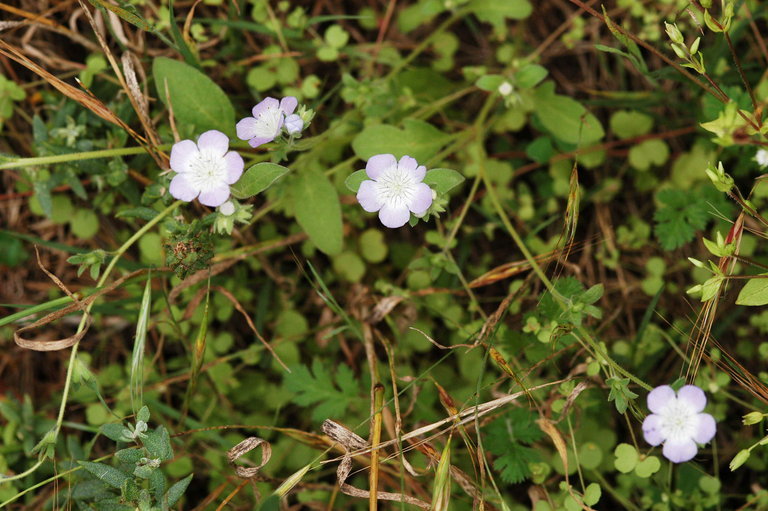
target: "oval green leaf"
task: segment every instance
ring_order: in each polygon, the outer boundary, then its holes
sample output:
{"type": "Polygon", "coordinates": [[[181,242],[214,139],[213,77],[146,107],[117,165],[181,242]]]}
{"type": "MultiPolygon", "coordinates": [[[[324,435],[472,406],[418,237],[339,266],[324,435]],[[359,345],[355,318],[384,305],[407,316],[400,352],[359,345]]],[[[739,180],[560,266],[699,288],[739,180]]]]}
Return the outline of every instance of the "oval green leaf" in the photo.
{"type": "Polygon", "coordinates": [[[198,134],[208,130],[215,129],[223,132],[230,137],[234,136],[235,122],[235,113],[232,104],[227,96],[220,87],[204,74],[188,64],[163,57],[157,57],[153,63],[153,75],[158,96],[167,107],[169,102],[166,96],[166,83],[174,116],[178,123],[192,125],[198,134]]]}
{"type": "Polygon", "coordinates": [[[320,171],[308,171],[300,174],[291,184],[291,194],[293,201],[296,220],[319,250],[331,256],[340,253],[342,248],[343,228],[340,201],[335,188],[328,178],[320,171]]]}
{"type": "Polygon", "coordinates": [[[447,193],[448,191],[462,183],[465,179],[460,173],[452,169],[440,168],[432,169],[427,172],[423,182],[441,194],[447,193]]]}
{"type": "Polygon", "coordinates": [[[585,145],[593,143],[603,138],[604,131],[600,121],[578,102],[572,98],[554,93],[554,83],[549,80],[536,89],[534,97],[536,115],[546,129],[553,135],[564,142],[571,144],[578,144],[585,145]]]}
{"type": "Polygon", "coordinates": [[[353,150],[357,156],[365,160],[377,154],[392,154],[399,158],[405,155],[413,157],[422,165],[450,140],[449,136],[430,124],[420,120],[406,119],[403,123],[402,129],[389,125],[375,125],[366,127],[355,138],[352,143],[353,150]]]}
{"type": "Polygon", "coordinates": [[[761,277],[749,279],[740,292],[735,303],[738,305],[755,306],[759,306],[768,304],[768,273],[763,273],[761,277]]]}
{"type": "Polygon", "coordinates": [[[346,178],[345,183],[346,187],[352,192],[357,193],[361,183],[366,180],[369,179],[365,170],[365,169],[355,171],[346,178]]]}
{"type": "Polygon", "coordinates": [[[232,195],[239,199],[244,199],[252,197],[265,190],[270,186],[278,179],[287,173],[289,169],[283,166],[268,162],[262,162],[251,166],[231,188],[232,195]]]}

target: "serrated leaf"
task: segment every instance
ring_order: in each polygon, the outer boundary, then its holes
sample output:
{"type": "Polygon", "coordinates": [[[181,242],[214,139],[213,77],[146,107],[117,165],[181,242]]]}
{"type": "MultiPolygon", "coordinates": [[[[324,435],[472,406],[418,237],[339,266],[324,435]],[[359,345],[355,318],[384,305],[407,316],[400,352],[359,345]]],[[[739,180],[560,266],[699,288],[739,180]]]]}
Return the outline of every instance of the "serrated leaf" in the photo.
{"type": "Polygon", "coordinates": [[[736,305],[755,306],[759,306],[768,304],[768,273],[763,273],[764,278],[755,278],[749,279],[740,292],[736,300],[736,305]]]}
{"type": "Polygon", "coordinates": [[[239,199],[244,199],[252,197],[260,193],[268,188],[281,177],[290,171],[289,169],[280,165],[268,162],[261,162],[250,167],[235,184],[230,187],[233,196],[239,199]]]}
{"type": "Polygon", "coordinates": [[[378,154],[393,154],[397,158],[408,155],[414,158],[421,164],[433,156],[450,140],[449,136],[430,124],[420,120],[406,119],[403,123],[402,129],[389,125],[379,125],[367,126],[353,139],[352,146],[355,154],[362,159],[367,160],[371,157],[378,154]]]}
{"type": "Polygon", "coordinates": [[[193,125],[196,133],[201,133],[208,130],[215,129],[221,131],[229,136],[234,136],[235,118],[234,108],[228,97],[218,85],[194,67],[182,62],[163,57],[157,57],[153,63],[153,75],[158,96],[166,106],[171,105],[177,122],[193,125]],[[169,100],[165,92],[167,82],[169,100]]]}
{"type": "Polygon", "coordinates": [[[366,169],[362,169],[354,172],[348,176],[345,180],[345,186],[350,190],[355,193],[357,193],[360,185],[362,182],[369,179],[365,170],[366,169]]]}
{"type": "Polygon", "coordinates": [[[486,428],[485,447],[495,456],[494,467],[499,471],[503,480],[510,483],[518,483],[530,476],[529,463],[539,460],[539,454],[536,450],[525,445],[536,441],[544,435],[535,422],[535,414],[523,408],[516,408],[511,410],[504,416],[490,423],[486,428]]]}
{"type": "Polygon", "coordinates": [[[81,466],[96,477],[96,478],[113,487],[119,489],[123,486],[123,484],[131,480],[131,476],[109,465],[94,462],[82,461],[77,461],[81,466]]]}
{"type": "Polygon", "coordinates": [[[340,364],[337,369],[335,380],[330,372],[319,360],[314,359],[311,371],[304,365],[293,367],[291,373],[284,376],[284,382],[287,389],[295,393],[293,400],[296,404],[303,406],[314,405],[311,415],[314,420],[319,422],[325,419],[342,415],[352,401],[357,398],[359,385],[351,369],[344,364],[340,364]]]}
{"type": "Polygon", "coordinates": [[[423,181],[423,182],[441,194],[447,193],[448,191],[462,183],[465,179],[460,173],[452,169],[440,168],[428,170],[423,181]]]}
{"type": "Polygon", "coordinates": [[[329,255],[334,255],[341,252],[343,239],[343,228],[339,198],[335,188],[328,178],[321,172],[312,170],[303,172],[291,183],[291,193],[296,220],[319,250],[329,255]]]}
{"type": "Polygon", "coordinates": [[[172,485],[163,497],[164,502],[169,508],[174,506],[184,494],[190,483],[193,477],[193,473],[172,485]]]}

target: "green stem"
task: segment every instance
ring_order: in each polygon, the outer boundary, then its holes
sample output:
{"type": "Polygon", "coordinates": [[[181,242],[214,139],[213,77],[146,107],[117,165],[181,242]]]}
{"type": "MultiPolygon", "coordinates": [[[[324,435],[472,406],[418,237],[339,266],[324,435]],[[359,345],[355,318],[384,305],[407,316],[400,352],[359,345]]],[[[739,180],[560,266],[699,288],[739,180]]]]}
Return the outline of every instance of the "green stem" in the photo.
{"type": "MultiPolygon", "coordinates": [[[[103,286],[120,258],[131,246],[181,204],[183,202],[177,200],[161,212],[141,228],[115,251],[112,259],[97,283],[97,287],[103,286]]],[[[55,443],[62,425],[72,379],[79,343],[79,341],[72,346],[62,397],[56,423],[53,432],[52,444],[55,443]]],[[[43,460],[40,460],[30,469],[20,474],[2,479],[2,483],[23,478],[32,473],[42,464],[43,460]]],[[[90,302],[86,308],[78,326],[76,333],[80,333],[84,330],[86,322],[94,302],[90,302]]]]}
{"type": "Polygon", "coordinates": [[[20,311],[0,319],[0,327],[24,318],[68,303],[72,301],[72,298],[68,296],[64,296],[47,302],[29,307],[26,307],[20,311]]]}
{"type": "MultiPolygon", "coordinates": [[[[0,164],[0,170],[20,168],[41,165],[46,165],[65,162],[112,157],[145,153],[146,149],[142,147],[131,147],[127,148],[106,149],[91,151],[38,157],[20,158],[16,160],[0,164]]],[[[171,148],[171,144],[159,145],[157,149],[166,150],[171,148]]]]}

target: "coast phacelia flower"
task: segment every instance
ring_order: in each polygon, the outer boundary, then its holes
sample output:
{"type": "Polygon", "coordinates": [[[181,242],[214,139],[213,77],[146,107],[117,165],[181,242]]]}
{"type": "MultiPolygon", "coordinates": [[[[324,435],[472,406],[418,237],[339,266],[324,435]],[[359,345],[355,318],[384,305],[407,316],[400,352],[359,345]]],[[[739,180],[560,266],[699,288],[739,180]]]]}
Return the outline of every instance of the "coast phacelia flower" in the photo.
{"type": "Polygon", "coordinates": [[[291,116],[298,104],[296,97],[288,96],[279,101],[269,96],[252,108],[253,116],[242,119],[236,125],[237,136],[242,140],[246,140],[253,148],[272,141],[279,135],[287,116],[291,116]]]}
{"type": "Polygon", "coordinates": [[[173,145],[170,158],[171,169],[176,173],[171,182],[169,191],[174,198],[188,202],[198,198],[201,204],[212,207],[222,205],[230,196],[230,185],[235,183],[243,173],[244,161],[238,153],[229,150],[229,138],[223,133],[216,130],[209,130],[200,135],[196,143],[191,140],[183,140],[173,145]]]}
{"type": "Polygon", "coordinates": [[[304,128],[304,122],[301,117],[297,114],[291,114],[286,117],[284,125],[285,129],[289,134],[294,135],[300,133],[304,128]]]}
{"type": "Polygon", "coordinates": [[[361,183],[356,196],[363,209],[369,212],[379,212],[379,217],[383,225],[390,228],[402,227],[410,218],[410,213],[420,216],[427,212],[433,200],[433,191],[429,186],[422,182],[426,174],[425,166],[419,165],[415,159],[409,156],[403,156],[398,162],[393,154],[382,154],[371,157],[368,161],[366,167],[366,174],[370,179],[361,183]]]}
{"type": "Polygon", "coordinates": [[[642,428],[645,440],[654,447],[663,443],[663,455],[672,462],[679,463],[691,460],[697,453],[697,444],[706,444],[714,437],[716,430],[715,419],[709,414],[703,413],[707,400],[702,389],[694,385],[684,385],[677,393],[667,384],[654,389],[648,394],[647,401],[648,407],[652,413],[645,418],[642,428]]]}

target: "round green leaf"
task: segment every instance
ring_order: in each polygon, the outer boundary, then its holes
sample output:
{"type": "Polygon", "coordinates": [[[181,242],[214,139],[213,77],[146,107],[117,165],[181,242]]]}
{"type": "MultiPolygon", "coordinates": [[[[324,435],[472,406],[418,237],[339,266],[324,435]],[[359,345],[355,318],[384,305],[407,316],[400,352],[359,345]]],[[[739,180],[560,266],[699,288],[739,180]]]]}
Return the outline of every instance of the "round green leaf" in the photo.
{"type": "Polygon", "coordinates": [[[386,257],[388,252],[388,248],[381,230],[375,229],[368,229],[359,237],[358,244],[361,255],[368,261],[374,263],[382,262],[386,257]]]}
{"type": "Polygon", "coordinates": [[[609,122],[611,130],[614,134],[620,138],[627,138],[640,136],[649,133],[653,126],[653,118],[647,115],[637,111],[625,110],[621,110],[612,115],[609,122]]]}
{"type": "Polygon", "coordinates": [[[349,33],[344,30],[340,25],[334,24],[327,29],[325,33],[325,40],[328,45],[336,49],[343,48],[347,43],[349,39],[349,33]]]}
{"type": "Polygon", "coordinates": [[[635,472],[637,476],[643,478],[647,478],[654,474],[660,469],[661,465],[659,458],[655,456],[648,456],[637,464],[635,468],[635,472]]]}
{"type": "Polygon", "coordinates": [[[194,132],[199,133],[213,129],[219,130],[230,136],[234,136],[235,118],[234,109],[228,97],[219,86],[207,76],[195,68],[183,62],[163,57],[157,57],[153,63],[153,75],[158,96],[166,106],[172,105],[173,113],[178,123],[194,125],[194,132]],[[168,91],[168,96],[166,96],[166,82],[168,91]]]}
{"type": "Polygon", "coordinates": [[[566,143],[585,145],[593,143],[603,138],[604,130],[599,120],[585,109],[580,103],[569,97],[555,94],[553,82],[547,81],[537,88],[534,95],[535,108],[534,112],[546,129],[554,136],[566,143]]]}
{"type": "Polygon", "coordinates": [[[138,245],[142,262],[153,265],[161,265],[163,261],[163,255],[164,255],[161,236],[157,233],[153,232],[149,232],[140,238],[138,245]]]}
{"type": "Polygon", "coordinates": [[[634,168],[640,171],[645,171],[654,166],[664,165],[669,157],[670,151],[668,146],[663,140],[655,139],[648,139],[634,146],[630,149],[628,157],[630,165],[634,168]]]}
{"type": "Polygon", "coordinates": [[[70,225],[73,234],[74,234],[81,239],[91,239],[98,231],[99,227],[99,223],[97,215],[91,211],[86,209],[78,209],[71,218],[70,225]]]}
{"type": "Polygon", "coordinates": [[[579,462],[582,467],[588,469],[594,469],[599,466],[603,458],[603,453],[599,446],[593,442],[584,442],[579,449],[579,462]]]}
{"type": "Polygon", "coordinates": [[[365,264],[359,256],[355,253],[350,251],[346,251],[333,258],[333,268],[342,278],[350,282],[359,282],[365,272],[365,264]]]}
{"type": "Polygon", "coordinates": [[[584,493],[584,502],[589,506],[594,506],[600,500],[601,494],[601,488],[599,484],[595,483],[590,483],[587,487],[584,493]]]}
{"type": "Polygon", "coordinates": [[[274,86],[277,80],[276,74],[270,69],[264,66],[258,66],[250,69],[246,76],[246,84],[260,92],[266,91],[274,86]]]}
{"type": "Polygon", "coordinates": [[[639,456],[637,451],[631,444],[621,443],[616,448],[614,452],[616,458],[614,462],[615,467],[619,472],[628,473],[635,469],[638,463],[639,456]]]}

